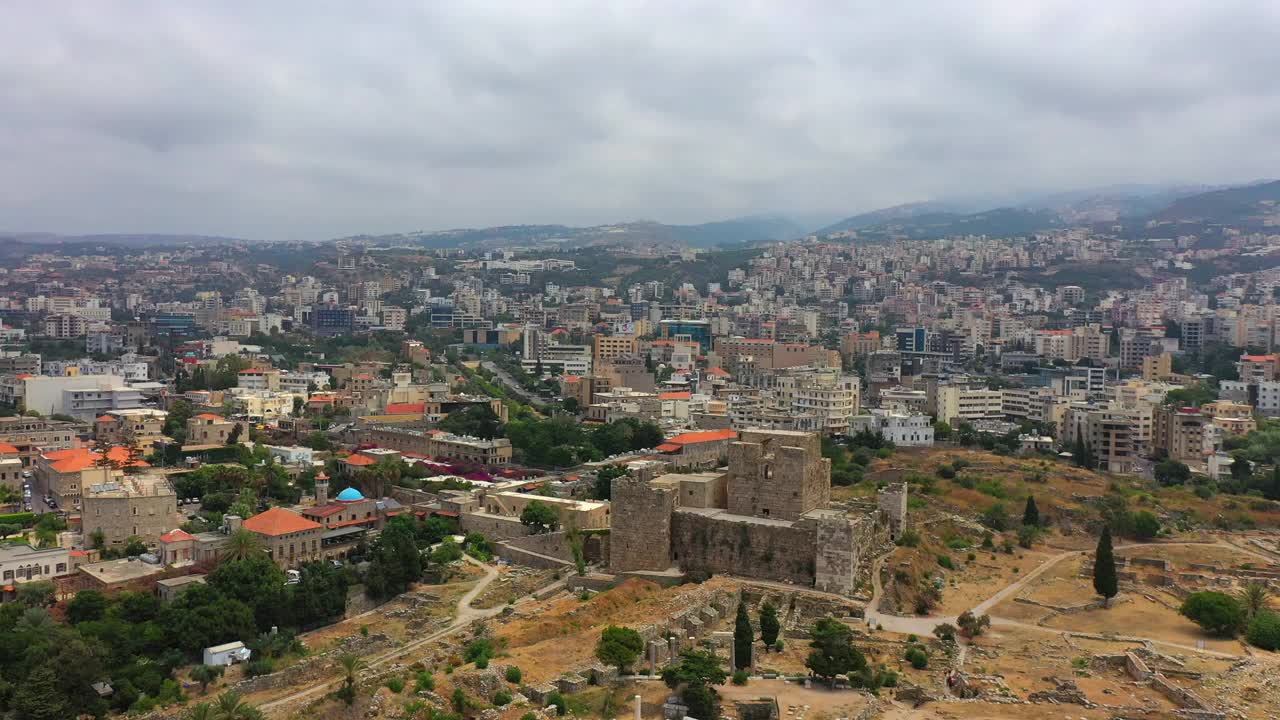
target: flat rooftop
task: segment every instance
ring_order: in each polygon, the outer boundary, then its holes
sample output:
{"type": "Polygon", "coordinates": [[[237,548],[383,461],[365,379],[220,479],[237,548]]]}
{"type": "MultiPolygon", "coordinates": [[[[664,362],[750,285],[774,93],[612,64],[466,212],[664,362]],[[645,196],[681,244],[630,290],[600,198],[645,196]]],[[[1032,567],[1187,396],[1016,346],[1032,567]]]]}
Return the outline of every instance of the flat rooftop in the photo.
{"type": "Polygon", "coordinates": [[[99,582],[110,585],[127,582],[144,578],[164,572],[163,566],[149,564],[136,559],[121,559],[84,565],[79,568],[80,572],[90,576],[99,582]]]}
{"type": "Polygon", "coordinates": [[[679,513],[696,514],[730,522],[738,522],[764,526],[781,527],[792,527],[796,524],[791,521],[733,514],[722,508],[695,508],[677,507],[674,512],[679,513]]]}

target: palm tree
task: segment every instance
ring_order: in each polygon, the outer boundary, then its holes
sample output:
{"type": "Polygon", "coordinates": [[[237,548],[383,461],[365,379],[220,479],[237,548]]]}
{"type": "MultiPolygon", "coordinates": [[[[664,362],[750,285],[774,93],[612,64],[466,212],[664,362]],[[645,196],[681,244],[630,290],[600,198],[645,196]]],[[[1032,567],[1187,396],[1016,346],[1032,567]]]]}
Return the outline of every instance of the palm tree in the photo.
{"type": "Polygon", "coordinates": [[[355,690],[356,673],[365,667],[366,663],[356,654],[348,652],[339,656],[339,662],[344,672],[344,685],[337,695],[349,705],[353,704],[356,695],[355,690]]]}
{"type": "Polygon", "coordinates": [[[20,632],[30,632],[38,634],[52,629],[53,621],[47,612],[42,608],[27,608],[14,625],[14,630],[20,632]]]}
{"type": "Polygon", "coordinates": [[[264,546],[259,536],[252,532],[241,528],[231,533],[222,547],[222,556],[224,560],[243,560],[254,556],[264,551],[264,546]]]}
{"type": "Polygon", "coordinates": [[[182,717],[182,720],[217,720],[217,718],[215,706],[207,702],[202,702],[190,707],[182,717]]]}
{"type": "Polygon", "coordinates": [[[265,717],[261,710],[243,701],[242,697],[237,692],[229,691],[219,696],[215,704],[214,720],[264,720],[265,717]]]}
{"type": "Polygon", "coordinates": [[[1250,619],[1270,606],[1270,589],[1261,582],[1251,581],[1244,585],[1241,595],[1241,601],[1244,606],[1250,619]]]}

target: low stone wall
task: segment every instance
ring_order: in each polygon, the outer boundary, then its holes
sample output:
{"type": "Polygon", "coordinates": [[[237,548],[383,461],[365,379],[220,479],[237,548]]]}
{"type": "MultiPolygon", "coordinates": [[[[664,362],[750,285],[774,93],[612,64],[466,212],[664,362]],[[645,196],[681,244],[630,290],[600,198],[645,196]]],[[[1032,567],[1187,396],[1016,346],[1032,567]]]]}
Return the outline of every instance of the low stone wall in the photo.
{"type": "Polygon", "coordinates": [[[1151,678],[1152,687],[1158,691],[1180,708],[1201,711],[1214,711],[1213,707],[1197,696],[1194,692],[1176,685],[1160,674],[1153,674],[1151,678]]]}

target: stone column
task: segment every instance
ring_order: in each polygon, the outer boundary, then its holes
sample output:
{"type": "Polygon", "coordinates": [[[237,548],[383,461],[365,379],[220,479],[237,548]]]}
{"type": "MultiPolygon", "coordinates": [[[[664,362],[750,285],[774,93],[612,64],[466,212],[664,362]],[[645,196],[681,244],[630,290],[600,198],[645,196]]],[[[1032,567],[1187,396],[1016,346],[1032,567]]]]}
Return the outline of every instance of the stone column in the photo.
{"type": "Polygon", "coordinates": [[[634,696],[634,720],[641,720],[641,715],[642,705],[641,696],[638,694],[634,696]]]}

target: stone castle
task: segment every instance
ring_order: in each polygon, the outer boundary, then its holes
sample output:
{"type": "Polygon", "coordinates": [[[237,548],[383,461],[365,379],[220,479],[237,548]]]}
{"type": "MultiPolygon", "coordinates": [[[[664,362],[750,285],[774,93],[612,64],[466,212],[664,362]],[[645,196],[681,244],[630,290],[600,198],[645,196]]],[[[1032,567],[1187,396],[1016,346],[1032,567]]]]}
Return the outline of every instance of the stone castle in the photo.
{"type": "Polygon", "coordinates": [[[839,508],[831,504],[830,460],[822,457],[820,437],[812,433],[772,430],[746,430],[730,445],[726,469],[688,474],[676,473],[656,475],[646,467],[613,481],[609,563],[612,573],[633,574],[681,572],[695,577],[722,574],[795,584],[843,595],[852,595],[872,550],[897,537],[907,522],[905,483],[882,490],[874,507],[839,508]]]}

